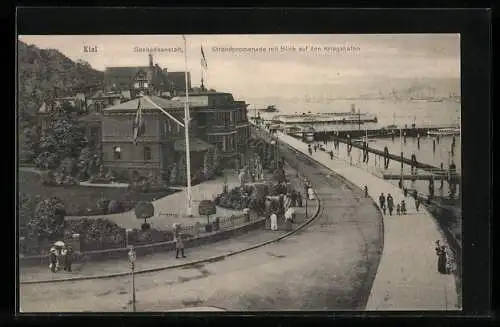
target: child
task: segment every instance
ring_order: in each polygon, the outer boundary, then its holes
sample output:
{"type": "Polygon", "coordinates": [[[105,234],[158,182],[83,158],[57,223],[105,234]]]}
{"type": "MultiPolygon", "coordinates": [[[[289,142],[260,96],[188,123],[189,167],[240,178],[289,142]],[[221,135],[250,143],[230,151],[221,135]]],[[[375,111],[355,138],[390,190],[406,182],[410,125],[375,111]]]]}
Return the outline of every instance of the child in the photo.
{"type": "Polygon", "coordinates": [[[400,204],[398,203],[396,207],[396,211],[397,215],[400,215],[401,211],[400,204]]]}

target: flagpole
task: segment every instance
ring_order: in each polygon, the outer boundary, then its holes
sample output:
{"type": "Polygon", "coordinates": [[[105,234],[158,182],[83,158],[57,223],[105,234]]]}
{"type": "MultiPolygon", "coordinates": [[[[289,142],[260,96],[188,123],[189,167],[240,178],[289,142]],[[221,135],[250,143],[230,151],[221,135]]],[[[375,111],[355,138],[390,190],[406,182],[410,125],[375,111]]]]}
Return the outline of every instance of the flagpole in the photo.
{"type": "Polygon", "coordinates": [[[189,90],[188,81],[187,48],[187,40],[183,34],[184,44],[185,70],[185,119],[184,124],[185,136],[186,158],[187,171],[186,169],[187,177],[187,216],[192,216],[192,212],[191,183],[191,173],[190,164],[191,166],[190,158],[189,135],[189,122],[190,118],[189,109],[189,90]]]}

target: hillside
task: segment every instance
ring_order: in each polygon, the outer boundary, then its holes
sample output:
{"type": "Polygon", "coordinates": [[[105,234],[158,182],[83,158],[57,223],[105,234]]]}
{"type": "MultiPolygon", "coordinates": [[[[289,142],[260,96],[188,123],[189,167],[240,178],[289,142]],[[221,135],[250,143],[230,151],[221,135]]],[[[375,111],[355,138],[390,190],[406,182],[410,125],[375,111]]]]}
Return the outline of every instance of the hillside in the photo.
{"type": "Polygon", "coordinates": [[[84,62],[75,62],[70,59],[57,50],[53,49],[41,49],[33,45],[29,45],[23,42],[18,40],[18,111],[21,120],[27,119],[26,113],[30,116],[34,114],[45,98],[56,96],[68,96],[73,94],[73,92],[92,85],[102,84],[104,77],[104,73],[96,70],[84,62]]]}

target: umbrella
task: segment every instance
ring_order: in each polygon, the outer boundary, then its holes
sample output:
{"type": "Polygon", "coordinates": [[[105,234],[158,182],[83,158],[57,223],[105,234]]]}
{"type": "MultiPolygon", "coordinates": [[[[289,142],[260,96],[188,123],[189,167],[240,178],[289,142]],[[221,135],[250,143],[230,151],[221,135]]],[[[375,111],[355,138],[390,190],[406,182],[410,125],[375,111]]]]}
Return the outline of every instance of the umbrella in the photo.
{"type": "Polygon", "coordinates": [[[65,246],[65,243],[61,241],[58,241],[53,244],[56,246],[61,247],[65,246]]]}

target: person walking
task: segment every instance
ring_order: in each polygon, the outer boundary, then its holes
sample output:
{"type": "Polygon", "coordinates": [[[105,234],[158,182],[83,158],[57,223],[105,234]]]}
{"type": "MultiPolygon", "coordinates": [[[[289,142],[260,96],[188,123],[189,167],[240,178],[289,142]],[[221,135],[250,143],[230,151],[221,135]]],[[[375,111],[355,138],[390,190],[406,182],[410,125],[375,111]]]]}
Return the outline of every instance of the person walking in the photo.
{"type": "Polygon", "coordinates": [[[390,193],[389,193],[387,197],[387,206],[389,211],[389,215],[392,216],[392,213],[394,209],[394,201],[390,193]]]}
{"type": "Polygon", "coordinates": [[[334,155],[333,150],[330,151],[330,157],[332,161],[334,157],[334,155]]]}
{"type": "Polygon", "coordinates": [[[385,206],[386,199],[383,193],[381,193],[381,195],[379,197],[379,206],[382,211],[383,209],[383,213],[386,214],[386,204],[385,206]]]}
{"type": "Polygon", "coordinates": [[[302,207],[303,203],[302,202],[302,196],[300,192],[297,192],[297,205],[298,207],[302,207]]]}
{"type": "Polygon", "coordinates": [[[396,206],[396,214],[399,215],[401,214],[401,208],[399,202],[396,206]]]}
{"type": "Polygon", "coordinates": [[[402,200],[401,203],[401,213],[402,215],[406,215],[407,211],[406,210],[406,205],[405,200],[402,200]]]}
{"type": "Polygon", "coordinates": [[[368,189],[367,185],[364,186],[364,190],[365,198],[369,197],[368,196],[368,189]]]}
{"type": "Polygon", "coordinates": [[[417,196],[415,199],[415,203],[416,211],[419,212],[420,200],[417,196]]]}
{"type": "Polygon", "coordinates": [[[297,195],[295,190],[292,190],[291,194],[290,195],[290,206],[292,207],[296,207],[297,201],[297,195]]]}
{"type": "Polygon", "coordinates": [[[177,237],[176,238],[176,259],[180,258],[179,257],[179,253],[181,254],[182,258],[185,258],[184,250],[183,235],[182,233],[178,233],[177,237]]]}
{"type": "Polygon", "coordinates": [[[314,194],[314,192],[312,188],[310,186],[308,189],[308,198],[309,200],[313,200],[315,199],[314,194]]]}

